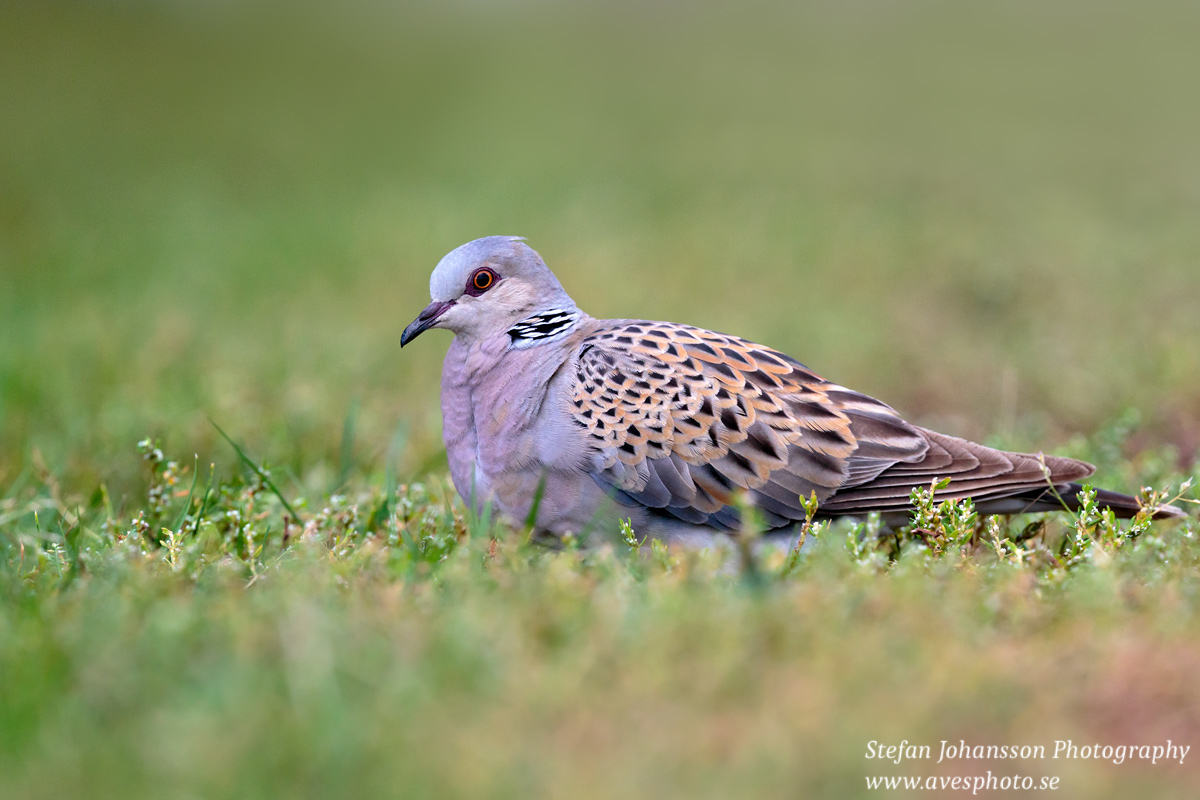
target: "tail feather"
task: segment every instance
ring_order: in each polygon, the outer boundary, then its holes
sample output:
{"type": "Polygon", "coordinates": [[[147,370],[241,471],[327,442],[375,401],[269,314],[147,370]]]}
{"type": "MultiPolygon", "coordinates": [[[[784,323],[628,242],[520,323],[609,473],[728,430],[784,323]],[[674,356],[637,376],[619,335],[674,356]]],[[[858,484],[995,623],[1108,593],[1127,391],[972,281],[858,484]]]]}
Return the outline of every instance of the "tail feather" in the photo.
{"type": "MultiPolygon", "coordinates": [[[[981,503],[979,507],[982,513],[1004,514],[1031,513],[1060,510],[1078,511],[1081,506],[1078,496],[1085,486],[1079,483],[1071,483],[1063,485],[1033,491],[987,503],[981,503]]],[[[1096,502],[1099,507],[1111,509],[1118,518],[1129,519],[1141,512],[1142,506],[1137,497],[1105,489],[1096,489],[1096,502]]],[[[1187,512],[1175,506],[1165,505],[1154,509],[1153,519],[1187,518],[1187,512]]]]}

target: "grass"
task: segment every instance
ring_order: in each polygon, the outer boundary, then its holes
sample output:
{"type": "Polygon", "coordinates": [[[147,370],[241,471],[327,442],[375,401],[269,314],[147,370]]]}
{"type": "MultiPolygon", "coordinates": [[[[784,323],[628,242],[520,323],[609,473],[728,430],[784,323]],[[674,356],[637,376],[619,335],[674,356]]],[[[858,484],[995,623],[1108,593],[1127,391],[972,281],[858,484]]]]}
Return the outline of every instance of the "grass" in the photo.
{"type": "MultiPolygon", "coordinates": [[[[410,796],[773,796],[783,793],[859,796],[867,775],[913,774],[912,770],[863,760],[868,740],[1043,744],[1059,739],[1137,744],[1193,741],[1200,721],[1193,673],[1200,659],[1197,524],[1107,526],[1089,511],[1034,527],[991,520],[978,527],[968,507],[922,501],[913,530],[878,539],[869,524],[812,531],[816,543],[794,560],[774,551],[728,575],[723,556],[628,544],[555,551],[528,542],[528,533],[466,518],[440,482],[368,489],[287,511],[259,464],[199,492],[193,477],[149,442],[144,444],[150,495],[136,518],[117,521],[96,497],[90,508],[59,508],[46,487],[24,503],[40,509],[33,528],[4,539],[0,669],[9,687],[0,700],[0,760],[9,796],[297,796],[403,794],[410,796]]],[[[1135,790],[1183,797],[1195,787],[1195,767],[1049,762],[1021,763],[1023,772],[1058,776],[1073,796],[1116,796],[1135,790]]],[[[1015,768],[1006,762],[930,767],[927,774],[970,775],[1015,768]]],[[[22,509],[10,498],[3,507],[9,520],[22,509]]]]}
{"type": "MultiPolygon", "coordinates": [[[[879,396],[919,423],[1015,449],[1052,451],[1097,462],[1097,486],[1182,492],[1200,446],[1200,235],[1193,41],[1195,10],[1183,5],[870,6],[622,11],[523,3],[457,17],[432,9],[278,12],[172,3],[12,3],[0,9],[0,700],[0,793],[7,797],[548,796],[860,796],[868,774],[971,774],[1014,764],[894,765],[864,759],[868,741],[1200,743],[1197,522],[1111,522],[1092,512],[996,522],[926,501],[910,531],[880,539],[865,525],[812,529],[802,554],[748,552],[731,574],[723,557],[616,543],[593,550],[533,546],[524,531],[469,517],[449,486],[439,439],[437,334],[399,353],[399,333],[427,301],[427,273],[446,250],[479,234],[524,233],[590,314],[671,319],[733,332],[786,350],[829,378],[879,396]]],[[[1192,796],[1198,761],[1178,766],[1048,760],[1015,766],[1060,778],[1068,796],[1192,796]]]]}

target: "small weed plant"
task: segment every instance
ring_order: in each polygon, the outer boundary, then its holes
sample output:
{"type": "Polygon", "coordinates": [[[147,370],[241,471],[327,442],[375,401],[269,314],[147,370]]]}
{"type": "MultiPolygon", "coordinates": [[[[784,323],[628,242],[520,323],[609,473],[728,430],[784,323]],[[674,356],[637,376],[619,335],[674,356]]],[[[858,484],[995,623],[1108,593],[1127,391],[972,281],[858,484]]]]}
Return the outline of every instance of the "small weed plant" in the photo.
{"type": "MultiPolygon", "coordinates": [[[[253,584],[269,574],[296,547],[318,547],[346,568],[363,560],[380,561],[401,574],[435,574],[439,566],[473,541],[487,542],[487,560],[493,561],[501,544],[534,559],[551,551],[566,553],[584,568],[609,546],[585,547],[572,535],[552,545],[527,522],[524,533],[509,529],[488,509],[478,516],[468,513],[442,481],[368,487],[355,494],[337,492],[314,504],[302,496],[289,501],[272,480],[272,472],[221,431],[245,469],[221,480],[211,465],[202,479],[198,462],[186,467],[167,457],[159,444],[147,438],[137,445],[148,471],[145,500],[123,515],[114,510],[103,484],[85,501],[64,498],[52,477],[45,476],[42,487],[8,495],[0,503],[0,529],[16,585],[48,589],[110,567],[115,560],[161,569],[197,580],[208,570],[233,571],[253,584]]],[[[801,500],[806,512],[786,550],[762,548],[754,508],[742,500],[743,533],[732,538],[732,559],[750,582],[795,580],[804,575],[807,552],[834,527],[842,528],[845,556],[860,568],[884,572],[898,565],[948,563],[971,569],[1001,567],[1028,570],[1043,580],[1055,581],[1084,565],[1105,564],[1134,547],[1162,558],[1195,536],[1195,522],[1155,523],[1150,509],[1164,503],[1190,503],[1194,478],[1186,478],[1175,493],[1145,488],[1140,493],[1144,511],[1127,521],[1098,506],[1096,490],[1087,486],[1078,494],[1079,511],[1028,517],[980,517],[971,499],[938,499],[952,484],[947,478],[913,490],[910,524],[887,530],[877,514],[857,522],[822,521],[816,495],[801,500]]],[[[623,520],[616,543],[631,577],[642,580],[655,571],[670,572],[697,560],[637,532],[629,520],[623,520]]]]}

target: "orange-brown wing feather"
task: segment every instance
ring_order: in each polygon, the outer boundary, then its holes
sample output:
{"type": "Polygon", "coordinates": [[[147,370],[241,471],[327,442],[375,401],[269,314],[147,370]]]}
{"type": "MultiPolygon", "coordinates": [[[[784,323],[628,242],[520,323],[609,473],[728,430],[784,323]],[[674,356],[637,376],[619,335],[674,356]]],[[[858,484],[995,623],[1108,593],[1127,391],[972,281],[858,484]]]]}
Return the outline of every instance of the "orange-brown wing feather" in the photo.
{"type": "Polygon", "coordinates": [[[612,324],[581,341],[573,401],[575,419],[585,428],[596,453],[594,477],[623,500],[663,511],[687,521],[732,527],[737,521],[731,506],[735,492],[748,491],[773,528],[804,518],[800,499],[815,493],[822,503],[846,488],[867,484],[895,465],[920,461],[931,447],[925,436],[884,404],[821,379],[798,362],[778,352],[737,338],[682,325],[632,321],[612,324]]]}

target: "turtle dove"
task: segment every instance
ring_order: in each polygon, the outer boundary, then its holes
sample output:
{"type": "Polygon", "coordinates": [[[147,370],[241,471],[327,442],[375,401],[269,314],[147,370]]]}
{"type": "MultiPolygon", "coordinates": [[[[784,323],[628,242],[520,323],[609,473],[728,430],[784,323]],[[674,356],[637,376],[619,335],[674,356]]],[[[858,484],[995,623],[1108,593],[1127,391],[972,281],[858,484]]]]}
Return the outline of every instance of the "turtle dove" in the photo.
{"type": "MultiPolygon", "coordinates": [[[[752,503],[766,529],[787,532],[806,516],[802,501],[816,494],[821,518],[877,512],[900,519],[910,510],[910,491],[938,479],[951,479],[939,499],[972,497],[980,514],[1010,514],[1076,508],[1080,481],[1093,473],[1093,466],[1074,459],[1005,452],[912,425],[883,402],[827,381],[787,355],[736,337],[675,323],[594,319],[579,309],[538,254],[518,237],[492,236],[465,243],[444,257],[430,276],[430,304],[402,334],[402,347],[431,327],[454,332],[443,367],[441,389],[444,440],[455,489],[479,512],[488,504],[514,522],[525,521],[536,506],[536,527],[546,533],[588,535],[629,517],[637,531],[673,541],[702,544],[740,529],[739,501],[752,503]]],[[[1099,503],[1128,518],[1139,511],[1137,498],[1100,490],[1099,503]]],[[[1158,516],[1180,516],[1184,512],[1169,506],[1157,509],[1158,516]]]]}

